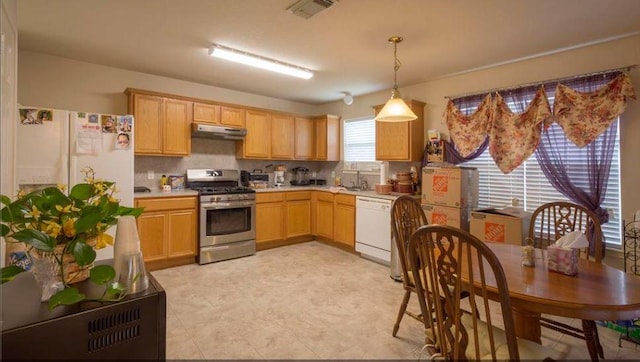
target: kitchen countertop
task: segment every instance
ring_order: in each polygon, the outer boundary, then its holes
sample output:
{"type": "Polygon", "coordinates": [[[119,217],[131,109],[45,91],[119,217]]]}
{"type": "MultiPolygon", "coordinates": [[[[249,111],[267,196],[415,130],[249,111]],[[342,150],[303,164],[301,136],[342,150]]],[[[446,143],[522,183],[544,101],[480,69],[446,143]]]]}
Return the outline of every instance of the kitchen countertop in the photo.
{"type": "MultiPolygon", "coordinates": [[[[375,190],[359,191],[355,191],[343,189],[339,189],[328,186],[322,186],[310,185],[308,186],[292,186],[273,188],[256,189],[256,193],[277,192],[302,191],[324,191],[336,194],[342,194],[394,200],[401,195],[398,194],[392,195],[378,194],[375,190]]],[[[173,190],[170,192],[164,192],[158,189],[152,189],[151,192],[134,192],[134,198],[138,199],[143,198],[174,197],[197,196],[199,192],[189,189],[177,190],[173,190]]],[[[411,195],[415,198],[419,199],[422,196],[418,195],[411,195]]]]}
{"type": "MultiPolygon", "coordinates": [[[[375,190],[359,191],[355,191],[343,189],[337,190],[339,189],[329,186],[322,186],[310,185],[308,186],[293,186],[273,188],[256,189],[256,193],[273,192],[302,191],[307,191],[311,190],[316,191],[323,191],[330,192],[338,194],[344,194],[357,196],[361,196],[384,199],[394,200],[400,196],[400,194],[378,194],[375,190]]],[[[418,194],[416,195],[411,195],[415,198],[419,199],[422,196],[418,194]]]]}
{"type": "Polygon", "coordinates": [[[152,189],[151,192],[134,192],[134,199],[144,198],[167,197],[178,197],[193,196],[197,196],[198,192],[194,190],[188,189],[177,190],[173,190],[170,192],[164,192],[159,189],[152,189]]]}

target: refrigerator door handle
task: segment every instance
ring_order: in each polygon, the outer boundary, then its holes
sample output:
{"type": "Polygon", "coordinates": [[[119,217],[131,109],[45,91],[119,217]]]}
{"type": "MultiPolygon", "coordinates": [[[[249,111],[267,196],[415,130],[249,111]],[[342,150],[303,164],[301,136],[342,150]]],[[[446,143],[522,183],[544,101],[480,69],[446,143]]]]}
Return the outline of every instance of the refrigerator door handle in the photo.
{"type": "Polygon", "coordinates": [[[72,155],[70,157],[70,164],[68,169],[69,175],[69,183],[68,187],[70,192],[71,188],[71,187],[79,182],[80,181],[76,179],[77,177],[77,173],[76,175],[77,169],[77,157],[72,155]]]}

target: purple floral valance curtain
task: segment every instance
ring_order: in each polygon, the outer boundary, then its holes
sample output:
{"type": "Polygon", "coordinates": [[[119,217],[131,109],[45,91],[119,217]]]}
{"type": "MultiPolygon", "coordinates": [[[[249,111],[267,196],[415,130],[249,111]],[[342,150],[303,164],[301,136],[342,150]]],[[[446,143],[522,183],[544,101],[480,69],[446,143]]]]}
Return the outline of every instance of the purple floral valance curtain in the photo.
{"type": "MultiPolygon", "coordinates": [[[[627,101],[636,97],[629,76],[621,71],[583,77],[557,83],[546,83],[538,87],[527,87],[501,92],[492,97],[488,130],[482,129],[477,132],[485,137],[484,147],[488,145],[493,159],[504,173],[509,173],[528,158],[534,150],[538,163],[550,184],[567,198],[595,212],[602,225],[608,221],[609,215],[601,205],[605,197],[617,131],[616,119],[625,109],[627,101]],[[589,187],[582,187],[575,182],[577,175],[587,175],[589,187]],[[550,113],[549,103],[552,104],[553,114],[550,113]],[[509,107],[515,108],[514,114],[509,107]]],[[[483,147],[478,148],[463,156],[455,150],[446,152],[447,161],[455,158],[459,163],[475,158],[485,151],[483,147]]],[[[454,100],[449,104],[466,106],[467,114],[476,114],[466,101],[454,100]]],[[[455,147],[459,139],[463,142],[473,137],[457,138],[451,132],[451,145],[455,147]]],[[[445,115],[456,114],[454,110],[447,109],[445,115]]],[[[595,252],[594,243],[590,241],[591,253],[595,252]]],[[[475,103],[480,104],[479,97],[475,96],[475,103]]],[[[466,149],[457,145],[459,149],[466,149]]]]}
{"type": "Polygon", "coordinates": [[[495,94],[477,95],[451,100],[447,104],[443,118],[449,130],[451,140],[445,149],[445,157],[447,161],[456,164],[475,158],[483,152],[482,147],[488,137],[488,145],[492,157],[502,172],[508,173],[515,169],[529,157],[537,147],[542,131],[555,121],[562,127],[568,139],[578,146],[583,147],[605,131],[609,126],[624,110],[628,99],[636,99],[629,75],[621,72],[612,72],[593,76],[587,76],[561,82],[548,82],[539,86],[516,88],[495,94]],[[528,101],[527,106],[514,113],[510,109],[504,99],[501,93],[528,101]],[[580,83],[597,81],[601,86],[596,90],[583,93],[580,83]],[[552,114],[548,99],[555,100],[552,114]],[[553,89],[549,96],[544,89],[553,89]]]}

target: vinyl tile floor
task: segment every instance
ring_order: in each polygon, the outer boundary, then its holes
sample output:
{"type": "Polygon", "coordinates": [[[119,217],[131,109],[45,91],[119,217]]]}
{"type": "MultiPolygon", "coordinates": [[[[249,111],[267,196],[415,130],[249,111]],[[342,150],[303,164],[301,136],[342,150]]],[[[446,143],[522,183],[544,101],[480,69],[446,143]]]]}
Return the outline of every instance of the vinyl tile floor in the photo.
{"type": "MultiPolygon", "coordinates": [[[[402,285],[389,277],[389,267],[368,260],[328,245],[314,241],[259,252],[252,256],[203,265],[189,265],[151,272],[164,288],[167,295],[167,359],[196,359],[200,360],[229,359],[389,359],[426,360],[428,356],[421,352],[424,342],[423,325],[406,315],[395,338],[391,333],[404,292],[402,285]]],[[[543,345],[550,349],[551,357],[557,360],[588,360],[588,353],[583,341],[543,328],[543,345]]],[[[607,360],[640,360],[640,347],[630,342],[622,341],[622,347],[618,347],[619,332],[599,326],[599,334],[607,360]]],[[[409,309],[418,313],[419,308],[414,296],[410,302],[409,309]]],[[[566,320],[575,325],[580,324],[578,320],[566,320]]]]}

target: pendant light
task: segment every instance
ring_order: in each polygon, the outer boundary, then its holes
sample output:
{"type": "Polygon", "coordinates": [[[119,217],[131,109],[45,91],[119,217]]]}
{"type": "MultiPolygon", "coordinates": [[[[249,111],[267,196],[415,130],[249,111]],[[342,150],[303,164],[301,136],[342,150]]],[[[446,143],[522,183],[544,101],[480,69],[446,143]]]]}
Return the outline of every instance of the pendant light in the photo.
{"type": "Polygon", "coordinates": [[[397,77],[397,72],[401,64],[397,56],[397,44],[401,42],[403,38],[398,36],[394,36],[388,39],[389,42],[394,44],[394,86],[391,97],[384,106],[375,118],[376,121],[385,122],[396,122],[411,121],[417,118],[415,114],[402,99],[399,90],[398,92],[397,77]]]}

